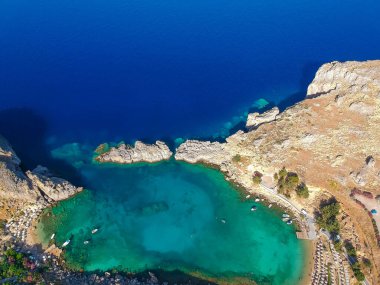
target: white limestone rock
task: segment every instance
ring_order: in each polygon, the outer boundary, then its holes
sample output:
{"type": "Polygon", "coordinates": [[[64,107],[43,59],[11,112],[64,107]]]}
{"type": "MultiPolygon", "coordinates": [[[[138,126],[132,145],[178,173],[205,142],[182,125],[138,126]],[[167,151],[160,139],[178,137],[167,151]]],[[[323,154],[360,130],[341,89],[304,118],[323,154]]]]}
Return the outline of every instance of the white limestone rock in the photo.
{"type": "Polygon", "coordinates": [[[220,166],[224,161],[231,159],[231,155],[229,153],[225,148],[225,144],[217,142],[204,141],[192,140],[187,140],[178,147],[176,151],[175,158],[177,160],[185,161],[189,163],[203,163],[220,166]]]}
{"type": "Polygon", "coordinates": [[[121,144],[117,147],[113,147],[109,150],[97,156],[96,160],[100,162],[109,162],[123,164],[130,164],[140,162],[147,162],[152,163],[170,159],[173,153],[172,153],[167,145],[163,141],[158,141],[154,144],[146,144],[140,141],[136,141],[134,147],[125,144],[121,144]]]}
{"type": "Polygon", "coordinates": [[[61,178],[55,177],[51,174],[47,168],[39,165],[32,171],[27,171],[26,174],[28,178],[32,181],[33,185],[41,191],[44,198],[50,201],[52,200],[55,201],[63,200],[68,198],[83,190],[83,187],[77,187],[72,184],[66,180],[61,178]]]}
{"type": "Polygon", "coordinates": [[[35,189],[23,172],[20,167],[21,162],[14,151],[11,146],[6,139],[0,136],[0,197],[8,199],[19,199],[31,201],[35,201],[39,196],[35,189]]]}
{"type": "MultiPolygon", "coordinates": [[[[335,62],[328,63],[319,68],[314,79],[307,89],[307,98],[313,98],[335,91],[349,91],[350,93],[371,94],[375,93],[379,94],[380,78],[379,76],[380,72],[378,61],[356,62],[339,62],[335,61],[335,62]]],[[[341,100],[342,96],[339,97],[341,100]]]]}
{"type": "Polygon", "coordinates": [[[246,128],[251,129],[257,128],[261,124],[270,122],[274,121],[280,112],[277,106],[261,114],[257,112],[248,114],[248,116],[246,124],[246,128]]]}

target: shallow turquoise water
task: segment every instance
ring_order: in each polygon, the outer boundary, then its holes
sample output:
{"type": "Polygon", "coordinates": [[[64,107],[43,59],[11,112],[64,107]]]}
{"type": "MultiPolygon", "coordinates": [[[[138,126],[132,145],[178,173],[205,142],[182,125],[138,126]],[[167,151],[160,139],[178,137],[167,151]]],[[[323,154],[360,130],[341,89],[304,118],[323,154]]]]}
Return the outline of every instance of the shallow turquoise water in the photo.
{"type": "Polygon", "coordinates": [[[166,270],[180,269],[185,272],[197,271],[210,277],[234,277],[241,276],[253,279],[260,284],[295,284],[300,276],[304,260],[304,250],[301,242],[296,239],[294,228],[283,223],[277,213],[259,204],[257,212],[250,212],[253,201],[243,201],[238,192],[227,183],[220,172],[200,166],[171,161],[153,165],[123,166],[84,163],[77,167],[90,189],[72,199],[62,202],[52,210],[53,216],[44,220],[43,229],[45,241],[55,232],[58,246],[73,235],[72,241],[67,248],[66,258],[72,265],[89,270],[108,270],[116,267],[135,272],[158,268],[166,270]],[[92,235],[91,230],[96,227],[100,229],[92,235]],[[83,241],[91,239],[89,244],[84,245],[83,241]]]}

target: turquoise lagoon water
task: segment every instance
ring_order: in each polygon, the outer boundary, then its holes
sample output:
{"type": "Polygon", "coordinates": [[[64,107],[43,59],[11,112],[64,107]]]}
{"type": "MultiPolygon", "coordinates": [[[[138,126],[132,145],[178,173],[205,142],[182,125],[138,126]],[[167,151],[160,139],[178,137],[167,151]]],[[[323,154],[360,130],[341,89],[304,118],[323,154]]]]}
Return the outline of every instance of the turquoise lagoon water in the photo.
{"type": "Polygon", "coordinates": [[[72,241],[67,248],[65,257],[72,266],[89,271],[116,268],[134,272],[156,269],[171,271],[177,269],[187,273],[197,273],[210,278],[220,278],[243,277],[261,284],[296,284],[302,274],[305,254],[301,241],[296,239],[294,228],[282,222],[278,213],[252,201],[248,201],[239,196],[239,192],[226,182],[220,172],[200,166],[171,161],[152,165],[125,166],[90,164],[82,164],[79,169],[89,189],[71,199],[62,202],[52,209],[52,215],[44,218],[40,228],[42,240],[48,241],[52,233],[56,233],[56,243],[60,245],[72,236],[72,241]],[[257,205],[257,212],[250,212],[252,205],[257,205]],[[90,234],[93,228],[100,228],[96,234],[90,234]],[[88,244],[84,245],[84,240],[91,240],[88,244]]]}

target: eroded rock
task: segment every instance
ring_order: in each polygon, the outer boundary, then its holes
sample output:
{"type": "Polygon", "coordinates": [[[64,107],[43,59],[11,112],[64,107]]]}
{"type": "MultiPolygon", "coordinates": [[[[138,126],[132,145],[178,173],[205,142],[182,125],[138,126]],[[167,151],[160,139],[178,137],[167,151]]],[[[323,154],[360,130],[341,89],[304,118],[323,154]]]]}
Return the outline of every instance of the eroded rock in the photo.
{"type": "Polygon", "coordinates": [[[96,160],[100,162],[108,162],[124,164],[130,164],[140,162],[147,162],[152,163],[170,159],[173,153],[172,153],[167,145],[163,141],[158,141],[154,144],[146,144],[140,141],[136,141],[134,147],[125,144],[121,144],[116,147],[111,147],[110,149],[96,157],[96,160]]]}
{"type": "Polygon", "coordinates": [[[260,125],[266,123],[274,121],[280,112],[277,106],[261,114],[257,112],[248,114],[248,116],[246,124],[246,128],[251,129],[249,130],[256,128],[260,125]]]}

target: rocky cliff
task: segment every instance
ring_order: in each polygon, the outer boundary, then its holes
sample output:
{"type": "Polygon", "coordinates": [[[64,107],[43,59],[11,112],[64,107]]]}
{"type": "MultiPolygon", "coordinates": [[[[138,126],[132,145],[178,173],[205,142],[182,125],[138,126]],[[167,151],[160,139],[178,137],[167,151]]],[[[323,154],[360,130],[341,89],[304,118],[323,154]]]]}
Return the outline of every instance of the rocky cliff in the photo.
{"type": "Polygon", "coordinates": [[[76,187],[69,182],[63,179],[55,177],[45,168],[40,166],[32,171],[23,172],[20,167],[21,160],[19,159],[6,139],[0,136],[0,199],[12,199],[29,202],[34,202],[38,201],[41,203],[51,202],[65,199],[82,190],[82,187],[76,187]]]}
{"type": "Polygon", "coordinates": [[[105,152],[98,155],[95,159],[100,162],[110,162],[124,164],[130,164],[140,162],[147,162],[152,163],[170,159],[173,153],[171,152],[169,148],[164,142],[158,141],[154,144],[146,144],[140,141],[136,141],[134,147],[125,144],[121,144],[116,147],[111,148],[105,152]]]}
{"type": "MultiPolygon", "coordinates": [[[[272,173],[284,166],[302,175],[308,184],[326,188],[332,183],[347,188],[358,186],[380,195],[380,61],[368,61],[366,62],[335,62],[323,65],[318,71],[315,78],[309,87],[305,100],[289,108],[279,115],[274,111],[261,117],[272,118],[262,122],[253,129],[246,132],[240,132],[228,138],[225,143],[216,143],[197,141],[188,141],[179,146],[175,158],[193,163],[200,162],[208,163],[220,166],[227,174],[245,185],[252,185],[251,178],[253,171],[257,170],[267,173],[272,173]]],[[[249,115],[249,118],[259,118],[259,114],[249,115]]]]}

